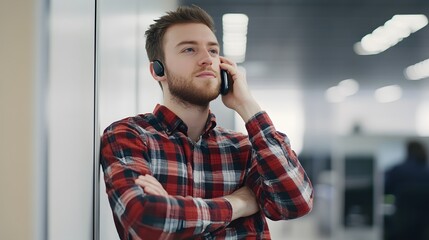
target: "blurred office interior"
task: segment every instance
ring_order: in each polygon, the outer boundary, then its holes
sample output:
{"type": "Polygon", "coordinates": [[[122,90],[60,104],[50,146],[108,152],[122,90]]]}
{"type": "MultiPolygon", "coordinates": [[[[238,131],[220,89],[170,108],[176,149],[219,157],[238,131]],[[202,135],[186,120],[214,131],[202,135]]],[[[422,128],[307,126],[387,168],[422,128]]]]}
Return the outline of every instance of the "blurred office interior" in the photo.
{"type": "MultiPolygon", "coordinates": [[[[427,25],[429,14],[429,2],[424,0],[267,0],[169,1],[128,0],[122,1],[106,0],[84,1],[34,0],[24,1],[2,0],[0,4],[0,79],[1,140],[0,201],[0,239],[70,240],[81,239],[118,240],[98,163],[99,136],[107,125],[124,117],[152,111],[156,103],[161,101],[161,90],[149,73],[149,65],[144,46],[144,32],[154,19],[180,5],[196,4],[213,16],[217,29],[216,34],[223,50],[222,54],[235,59],[246,74],[250,88],[262,106],[272,117],[277,128],[288,135],[315,187],[314,209],[309,215],[295,220],[270,223],[273,239],[308,240],[383,240],[385,233],[385,221],[395,210],[390,198],[383,193],[384,172],[405,159],[407,141],[414,138],[429,147],[429,29],[427,25]],[[228,38],[227,16],[239,17],[245,25],[240,45],[228,38]]],[[[220,125],[242,131],[243,126],[239,119],[217,99],[211,106],[220,125]]],[[[237,25],[232,24],[233,32],[237,33],[237,25]]]]}

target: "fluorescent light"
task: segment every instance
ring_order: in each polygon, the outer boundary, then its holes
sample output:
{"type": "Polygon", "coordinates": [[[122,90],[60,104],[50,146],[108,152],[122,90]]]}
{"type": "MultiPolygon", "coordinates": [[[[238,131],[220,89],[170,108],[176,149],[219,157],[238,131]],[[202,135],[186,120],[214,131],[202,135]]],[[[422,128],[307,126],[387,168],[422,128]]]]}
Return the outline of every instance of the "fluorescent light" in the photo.
{"type": "Polygon", "coordinates": [[[247,39],[248,18],[246,14],[233,13],[223,14],[222,20],[223,22],[223,51],[225,56],[232,59],[238,63],[244,62],[245,58],[247,39]]]}
{"type": "Polygon", "coordinates": [[[339,91],[340,91],[342,95],[346,96],[350,96],[356,94],[359,89],[359,84],[356,80],[352,79],[345,79],[338,84],[339,91]]]}
{"type": "Polygon", "coordinates": [[[404,70],[404,74],[408,80],[418,80],[429,77],[429,59],[428,59],[421,62],[415,64],[408,67],[404,70]]]}
{"type": "Polygon", "coordinates": [[[428,24],[428,20],[426,16],[422,14],[407,14],[405,15],[395,15],[382,26],[378,27],[371,33],[364,36],[359,43],[354,44],[354,50],[357,54],[362,55],[368,55],[377,54],[382,52],[395,45],[407,37],[411,34],[419,30],[424,27],[428,24]]]}
{"type": "Polygon", "coordinates": [[[343,101],[347,98],[346,97],[356,94],[359,89],[359,84],[356,80],[352,79],[345,79],[338,83],[338,85],[328,88],[325,93],[325,97],[328,102],[334,103],[338,103],[343,101]]]}
{"type": "Polygon", "coordinates": [[[393,21],[399,25],[403,25],[404,28],[409,28],[412,32],[413,33],[419,30],[424,27],[428,24],[428,20],[426,16],[422,14],[410,14],[406,15],[395,15],[391,20],[393,21]]]}
{"type": "Polygon", "coordinates": [[[232,43],[230,44],[229,44],[224,47],[224,51],[229,53],[226,55],[229,56],[237,56],[244,55],[246,51],[245,45],[244,47],[243,44],[236,43],[232,43]]]}
{"type": "Polygon", "coordinates": [[[325,97],[328,102],[335,103],[339,103],[344,101],[345,99],[345,97],[341,92],[338,86],[335,86],[328,88],[325,93],[325,97]]]}
{"type": "Polygon", "coordinates": [[[229,14],[224,14],[222,18],[224,24],[225,23],[228,25],[243,25],[247,26],[248,22],[248,18],[246,14],[236,13],[227,13],[229,14]]]}
{"type": "Polygon", "coordinates": [[[392,85],[388,86],[382,87],[376,90],[375,91],[374,96],[377,101],[381,103],[386,103],[393,102],[399,100],[402,96],[402,88],[398,85],[392,85]]]}
{"type": "Polygon", "coordinates": [[[224,23],[223,28],[223,32],[229,34],[238,34],[243,35],[247,34],[247,23],[245,24],[239,24],[228,22],[224,23]]]}

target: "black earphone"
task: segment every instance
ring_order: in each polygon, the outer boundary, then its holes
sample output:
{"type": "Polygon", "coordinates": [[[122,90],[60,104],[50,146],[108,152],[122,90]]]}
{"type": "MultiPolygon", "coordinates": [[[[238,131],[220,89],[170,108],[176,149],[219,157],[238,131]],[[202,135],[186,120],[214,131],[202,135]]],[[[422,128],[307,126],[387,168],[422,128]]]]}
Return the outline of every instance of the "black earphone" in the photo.
{"type": "Polygon", "coordinates": [[[161,61],[159,60],[154,60],[153,63],[153,68],[156,75],[162,77],[160,76],[164,76],[164,67],[161,61]]]}

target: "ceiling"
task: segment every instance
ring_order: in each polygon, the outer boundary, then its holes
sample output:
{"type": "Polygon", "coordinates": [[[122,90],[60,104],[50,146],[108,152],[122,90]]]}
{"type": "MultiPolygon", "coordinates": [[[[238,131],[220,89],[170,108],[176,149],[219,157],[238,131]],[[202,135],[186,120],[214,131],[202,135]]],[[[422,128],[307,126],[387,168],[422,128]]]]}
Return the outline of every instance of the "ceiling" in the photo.
{"type": "Polygon", "coordinates": [[[249,85],[259,85],[274,84],[307,90],[324,90],[337,84],[341,80],[352,78],[358,81],[361,89],[370,89],[392,84],[400,84],[404,89],[413,90],[418,90],[428,85],[429,80],[415,81],[407,81],[402,73],[405,67],[429,58],[429,26],[427,26],[391,48],[377,55],[359,56],[353,50],[353,45],[363,37],[388,20],[395,14],[424,14],[429,17],[429,1],[425,0],[278,0],[216,0],[181,0],[180,4],[188,5],[195,4],[206,10],[214,19],[217,30],[217,38],[221,40],[222,29],[221,18],[224,13],[236,12],[248,14],[249,19],[246,60],[243,64],[246,68],[249,85]]]}

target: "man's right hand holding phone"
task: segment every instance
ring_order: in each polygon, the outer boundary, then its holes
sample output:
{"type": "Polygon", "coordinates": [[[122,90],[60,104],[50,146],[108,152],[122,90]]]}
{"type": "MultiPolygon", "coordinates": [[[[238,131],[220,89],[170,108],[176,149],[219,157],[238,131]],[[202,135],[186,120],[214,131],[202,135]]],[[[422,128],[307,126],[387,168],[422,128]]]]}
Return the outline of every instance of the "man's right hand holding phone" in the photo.
{"type": "Polygon", "coordinates": [[[232,109],[238,113],[242,118],[246,122],[253,116],[261,110],[259,105],[251,94],[247,84],[246,78],[244,73],[238,70],[237,64],[231,60],[224,57],[220,57],[221,65],[220,63],[220,68],[227,71],[230,77],[229,80],[230,81],[229,86],[230,88],[228,94],[222,96],[222,101],[228,108],[232,109]]]}

